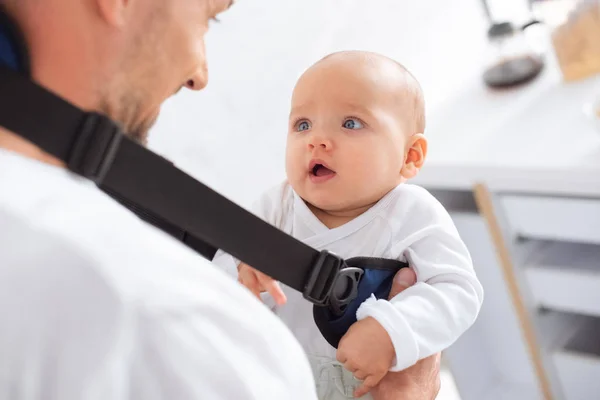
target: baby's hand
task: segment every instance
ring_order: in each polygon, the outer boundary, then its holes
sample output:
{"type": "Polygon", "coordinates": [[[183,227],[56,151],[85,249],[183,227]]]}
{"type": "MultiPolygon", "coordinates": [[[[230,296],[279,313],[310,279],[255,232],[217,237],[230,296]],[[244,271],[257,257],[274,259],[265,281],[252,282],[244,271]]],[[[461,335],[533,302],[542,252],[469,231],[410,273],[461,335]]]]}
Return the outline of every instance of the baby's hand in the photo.
{"type": "Polygon", "coordinates": [[[391,340],[387,332],[373,317],[368,317],[353,324],[341,340],[338,346],[337,355],[337,360],[358,379],[364,382],[354,393],[355,397],[360,397],[366,394],[381,381],[391,367],[395,356],[395,350],[391,340]]]}
{"type": "Polygon", "coordinates": [[[265,291],[271,294],[277,305],[283,305],[287,301],[286,297],[278,283],[274,279],[251,267],[246,264],[242,263],[238,266],[238,281],[250,290],[261,301],[260,293],[265,291]]]}

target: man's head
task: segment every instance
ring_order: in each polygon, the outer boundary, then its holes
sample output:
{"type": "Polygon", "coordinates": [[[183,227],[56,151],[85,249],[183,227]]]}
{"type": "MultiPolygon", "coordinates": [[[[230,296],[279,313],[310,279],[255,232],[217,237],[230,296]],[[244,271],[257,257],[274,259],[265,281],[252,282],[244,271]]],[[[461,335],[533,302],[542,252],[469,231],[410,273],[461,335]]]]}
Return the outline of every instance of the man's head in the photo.
{"type": "Polygon", "coordinates": [[[211,19],[231,5],[232,0],[28,0],[9,1],[4,4],[23,30],[29,48],[34,79],[84,109],[100,111],[123,125],[125,132],[144,144],[149,129],[157,117],[161,104],[183,86],[199,91],[208,83],[204,39],[211,19]]]}
{"type": "Polygon", "coordinates": [[[427,144],[423,134],[425,126],[425,109],[422,91],[416,79],[400,64],[384,56],[367,52],[352,51],[331,54],[318,62],[306,71],[298,81],[293,94],[287,145],[286,164],[288,179],[295,191],[312,206],[327,212],[348,213],[372,205],[398,184],[415,176],[422,165],[426,156],[427,144]]]}

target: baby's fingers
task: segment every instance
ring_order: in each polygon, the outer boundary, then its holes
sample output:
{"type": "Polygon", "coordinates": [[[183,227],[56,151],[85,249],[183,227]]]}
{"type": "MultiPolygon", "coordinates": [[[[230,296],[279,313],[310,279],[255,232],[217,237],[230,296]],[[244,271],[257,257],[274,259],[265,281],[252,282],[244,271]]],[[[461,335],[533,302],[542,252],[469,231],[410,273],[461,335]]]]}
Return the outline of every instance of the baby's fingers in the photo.
{"type": "Polygon", "coordinates": [[[287,299],[285,295],[278,282],[272,278],[259,272],[257,273],[258,279],[264,291],[266,291],[272,296],[275,301],[277,305],[282,305],[286,303],[287,299]]]}

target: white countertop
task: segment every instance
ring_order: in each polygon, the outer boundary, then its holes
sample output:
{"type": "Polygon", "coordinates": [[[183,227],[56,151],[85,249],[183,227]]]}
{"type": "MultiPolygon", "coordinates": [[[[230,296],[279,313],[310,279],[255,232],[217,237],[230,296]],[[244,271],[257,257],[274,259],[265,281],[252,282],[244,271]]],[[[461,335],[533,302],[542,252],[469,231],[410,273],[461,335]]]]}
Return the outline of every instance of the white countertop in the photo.
{"type": "Polygon", "coordinates": [[[596,96],[600,96],[600,75],[573,83],[563,83],[553,57],[549,57],[545,71],[529,85],[503,92],[491,92],[478,81],[467,83],[464,89],[438,106],[429,117],[429,125],[426,131],[430,144],[428,159],[415,182],[431,188],[469,190],[475,183],[485,183],[495,191],[526,192],[565,195],[600,196],[600,131],[584,113],[583,106],[596,96]]]}

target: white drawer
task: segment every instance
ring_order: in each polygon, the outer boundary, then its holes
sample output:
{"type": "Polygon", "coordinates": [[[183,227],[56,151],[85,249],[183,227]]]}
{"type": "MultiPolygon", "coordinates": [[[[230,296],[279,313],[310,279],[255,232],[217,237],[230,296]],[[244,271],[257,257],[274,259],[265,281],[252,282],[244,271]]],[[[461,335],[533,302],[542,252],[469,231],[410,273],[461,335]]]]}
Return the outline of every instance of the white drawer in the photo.
{"type": "Polygon", "coordinates": [[[537,251],[526,260],[524,267],[525,278],[536,304],[557,310],[595,316],[600,316],[600,245],[580,244],[561,242],[545,242],[539,246],[537,251]]]}
{"type": "Polygon", "coordinates": [[[600,244],[600,199],[590,199],[532,196],[502,195],[499,199],[509,223],[511,231],[521,236],[538,239],[561,240],[600,244]]]}
{"type": "Polygon", "coordinates": [[[554,351],[552,355],[552,359],[562,390],[565,400],[590,400],[600,398],[600,320],[595,319],[587,322],[577,329],[562,348],[554,351]]]}

